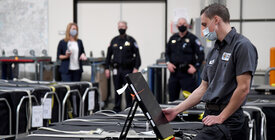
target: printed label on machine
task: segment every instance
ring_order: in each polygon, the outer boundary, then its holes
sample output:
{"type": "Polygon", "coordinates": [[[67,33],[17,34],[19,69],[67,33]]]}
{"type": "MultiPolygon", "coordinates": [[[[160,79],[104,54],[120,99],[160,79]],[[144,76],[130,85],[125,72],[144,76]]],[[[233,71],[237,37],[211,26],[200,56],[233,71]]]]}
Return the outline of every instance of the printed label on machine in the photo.
{"type": "Polygon", "coordinates": [[[43,125],[43,107],[41,106],[33,106],[32,109],[32,127],[42,127],[43,125]]]}
{"type": "Polygon", "coordinates": [[[88,110],[90,110],[90,111],[94,109],[95,104],[94,100],[95,102],[95,91],[93,90],[94,91],[89,91],[88,99],[89,97],[88,104],[88,110]]]}
{"type": "MultiPolygon", "coordinates": [[[[51,116],[52,112],[52,108],[51,107],[52,103],[52,99],[50,98],[46,98],[43,105],[43,118],[46,119],[51,119],[52,115],[51,116]]],[[[43,100],[43,99],[44,98],[40,99],[43,100]]]]}

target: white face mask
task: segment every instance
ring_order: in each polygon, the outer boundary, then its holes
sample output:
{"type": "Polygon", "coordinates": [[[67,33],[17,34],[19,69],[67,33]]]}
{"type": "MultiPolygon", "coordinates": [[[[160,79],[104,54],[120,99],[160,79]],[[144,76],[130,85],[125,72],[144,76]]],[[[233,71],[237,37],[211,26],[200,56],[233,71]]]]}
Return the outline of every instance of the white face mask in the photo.
{"type": "Polygon", "coordinates": [[[73,38],[74,37],[77,35],[77,30],[73,29],[70,30],[70,34],[73,38]]]}
{"type": "Polygon", "coordinates": [[[205,38],[206,38],[211,41],[214,41],[218,39],[216,38],[218,38],[216,33],[215,30],[212,32],[210,32],[208,27],[212,24],[213,20],[212,20],[210,24],[209,24],[207,28],[206,28],[202,31],[205,38]]]}

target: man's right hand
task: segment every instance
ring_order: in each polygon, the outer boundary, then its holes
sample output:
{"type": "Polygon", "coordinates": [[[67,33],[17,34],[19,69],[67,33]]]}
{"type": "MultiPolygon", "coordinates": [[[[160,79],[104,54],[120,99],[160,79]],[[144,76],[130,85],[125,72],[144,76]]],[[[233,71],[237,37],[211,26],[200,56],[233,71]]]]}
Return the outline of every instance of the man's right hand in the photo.
{"type": "Polygon", "coordinates": [[[168,61],[167,66],[168,70],[173,73],[174,72],[176,71],[173,69],[176,69],[176,66],[173,64],[169,62],[168,61]]]}
{"type": "Polygon", "coordinates": [[[169,122],[173,120],[177,115],[178,114],[175,109],[176,108],[166,108],[168,109],[164,109],[162,110],[166,118],[169,122]]]}
{"type": "Polygon", "coordinates": [[[110,71],[111,70],[107,69],[106,68],[105,73],[106,78],[109,78],[110,76],[110,71]]]}

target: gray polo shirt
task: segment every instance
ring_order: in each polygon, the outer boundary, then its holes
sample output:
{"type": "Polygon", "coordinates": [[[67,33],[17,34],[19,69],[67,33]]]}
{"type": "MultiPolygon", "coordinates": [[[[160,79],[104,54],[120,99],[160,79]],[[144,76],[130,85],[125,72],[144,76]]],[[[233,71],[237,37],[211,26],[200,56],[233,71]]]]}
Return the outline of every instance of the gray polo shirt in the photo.
{"type": "Polygon", "coordinates": [[[208,88],[206,92],[202,98],[202,102],[203,101],[207,103],[222,104],[227,104],[229,101],[233,93],[237,86],[237,76],[238,76],[246,72],[251,72],[252,76],[254,75],[257,65],[258,56],[257,51],[254,45],[245,37],[237,33],[235,28],[233,27],[231,31],[227,34],[223,41],[221,42],[217,40],[213,49],[209,52],[206,60],[206,64],[203,70],[202,75],[202,79],[208,83],[208,88]]]}

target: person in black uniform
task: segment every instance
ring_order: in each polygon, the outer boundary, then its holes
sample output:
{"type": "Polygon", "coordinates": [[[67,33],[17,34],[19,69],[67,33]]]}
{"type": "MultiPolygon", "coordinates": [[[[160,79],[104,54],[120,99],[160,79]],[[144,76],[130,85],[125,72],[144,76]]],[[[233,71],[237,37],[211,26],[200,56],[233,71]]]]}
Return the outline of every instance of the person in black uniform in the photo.
{"type": "Polygon", "coordinates": [[[171,36],[168,43],[166,47],[166,59],[167,67],[170,72],[170,76],[168,85],[169,95],[169,101],[173,101],[179,99],[179,93],[181,89],[184,90],[191,92],[197,87],[196,74],[196,73],[200,67],[204,59],[204,48],[201,44],[199,39],[194,35],[187,30],[188,26],[187,22],[185,18],[179,18],[177,24],[177,26],[179,30],[179,32],[171,36]]]}
{"type": "Polygon", "coordinates": [[[214,47],[209,52],[207,56],[206,61],[202,74],[202,81],[200,85],[189,97],[176,107],[162,110],[169,121],[173,120],[177,114],[184,111],[202,101],[206,103],[205,108],[204,117],[202,121],[204,125],[202,129],[193,140],[244,140],[248,139],[248,125],[243,112],[242,107],[246,102],[246,98],[250,90],[251,82],[254,74],[256,70],[258,57],[257,50],[250,40],[235,31],[237,30],[230,25],[230,15],[228,10],[224,5],[218,4],[211,4],[203,9],[201,12],[201,29],[204,36],[211,41],[216,41],[214,47]]]}
{"type": "MultiPolygon", "coordinates": [[[[119,21],[121,22],[118,22],[118,30],[120,35],[117,36],[112,39],[109,48],[108,46],[106,61],[105,70],[105,74],[108,79],[110,76],[110,70],[112,67],[113,74],[113,78],[115,89],[116,90],[117,90],[123,87],[121,86],[126,83],[125,78],[126,74],[138,72],[138,70],[141,64],[141,61],[139,51],[137,44],[137,43],[134,38],[126,34],[127,26],[127,22],[123,21],[119,21]]],[[[121,95],[115,94],[115,105],[113,109],[114,111],[119,112],[121,111],[121,95]]],[[[132,98],[130,94],[126,89],[126,107],[130,107],[132,103],[132,98]]]]}

